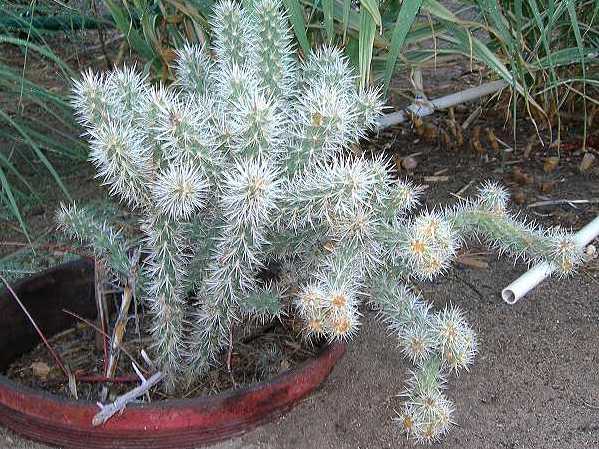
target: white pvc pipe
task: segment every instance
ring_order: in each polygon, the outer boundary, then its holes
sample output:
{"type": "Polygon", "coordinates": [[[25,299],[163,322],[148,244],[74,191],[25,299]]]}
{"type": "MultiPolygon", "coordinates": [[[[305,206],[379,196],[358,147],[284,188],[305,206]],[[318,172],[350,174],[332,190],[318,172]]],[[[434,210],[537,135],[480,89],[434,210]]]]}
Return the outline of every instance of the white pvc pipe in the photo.
{"type": "Polygon", "coordinates": [[[445,109],[483,97],[497,92],[507,87],[508,83],[502,80],[490,82],[439,98],[428,101],[416,101],[405,109],[392,113],[383,115],[379,120],[377,124],[377,129],[382,129],[408,121],[408,114],[411,113],[421,117],[427,116],[432,114],[437,110],[445,109]]]}
{"type": "MultiPolygon", "coordinates": [[[[525,273],[502,290],[501,294],[504,301],[509,304],[514,304],[531,290],[539,284],[558,268],[555,265],[544,262],[535,266],[525,273]]],[[[585,247],[599,235],[599,216],[593,220],[577,232],[574,236],[576,244],[580,246],[585,247]]]]}

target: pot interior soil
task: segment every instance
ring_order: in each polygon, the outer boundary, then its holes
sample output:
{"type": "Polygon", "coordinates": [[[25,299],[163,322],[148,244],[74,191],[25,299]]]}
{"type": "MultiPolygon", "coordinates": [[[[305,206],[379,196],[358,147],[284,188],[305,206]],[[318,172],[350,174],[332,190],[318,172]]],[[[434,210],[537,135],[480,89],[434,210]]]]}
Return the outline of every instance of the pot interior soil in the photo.
{"type": "MultiPolygon", "coordinates": [[[[301,337],[297,323],[290,319],[282,319],[264,324],[256,323],[243,327],[234,335],[230,361],[228,352],[221,355],[221,363],[187,392],[172,397],[187,398],[211,394],[267,380],[316,355],[325,342],[309,342],[301,337]]],[[[101,381],[103,374],[104,356],[101,343],[97,342],[98,332],[83,321],[74,326],[47,339],[49,343],[76,377],[77,399],[97,401],[101,390],[107,384],[101,381]]],[[[11,379],[24,385],[73,399],[67,379],[44,344],[40,342],[32,351],[24,354],[10,364],[5,374],[11,379]]],[[[115,382],[110,384],[109,399],[124,393],[139,384],[132,366],[131,359],[125,352],[121,351],[115,382]]],[[[150,343],[148,335],[138,334],[132,319],[128,328],[123,347],[136,361],[137,365],[143,368],[145,364],[139,355],[142,348],[147,350],[150,343]]],[[[167,399],[158,385],[149,393],[152,400],[167,399]]]]}

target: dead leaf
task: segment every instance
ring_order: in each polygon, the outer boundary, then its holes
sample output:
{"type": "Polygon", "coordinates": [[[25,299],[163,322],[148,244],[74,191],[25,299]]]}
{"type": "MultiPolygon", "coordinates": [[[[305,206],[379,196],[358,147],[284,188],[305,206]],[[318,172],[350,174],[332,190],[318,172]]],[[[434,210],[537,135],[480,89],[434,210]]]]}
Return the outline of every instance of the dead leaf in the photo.
{"type": "Polygon", "coordinates": [[[589,170],[594,162],[596,158],[593,154],[586,152],[588,153],[585,153],[579,167],[580,172],[585,172],[589,170]]]}
{"type": "Polygon", "coordinates": [[[445,175],[443,176],[425,176],[423,179],[424,182],[445,182],[449,181],[449,176],[445,175]]]}
{"type": "Polygon", "coordinates": [[[481,128],[478,126],[473,129],[471,136],[471,140],[470,141],[473,151],[479,154],[485,154],[486,152],[480,140],[480,134],[481,128]]]}
{"type": "Polygon", "coordinates": [[[402,159],[400,155],[399,154],[395,154],[393,157],[394,162],[397,169],[400,170],[401,170],[402,166],[402,159]]]}
{"type": "Polygon", "coordinates": [[[546,173],[549,173],[555,171],[559,165],[560,160],[559,157],[550,157],[545,160],[543,168],[546,173]]]}
{"type": "Polygon", "coordinates": [[[350,146],[350,148],[351,152],[358,157],[362,156],[364,153],[363,147],[361,145],[357,144],[354,144],[350,146]]]}
{"type": "Polygon", "coordinates": [[[555,181],[545,181],[540,184],[540,191],[544,193],[549,193],[553,191],[555,185],[555,181]]]}
{"type": "Polygon", "coordinates": [[[410,114],[408,118],[411,122],[414,128],[417,135],[420,136],[424,133],[423,132],[422,128],[424,123],[422,119],[417,115],[415,114],[410,114]]]}
{"type": "Polygon", "coordinates": [[[323,244],[323,248],[327,251],[329,252],[333,252],[335,249],[335,243],[332,241],[328,241],[323,244]]]}
{"type": "Polygon", "coordinates": [[[176,59],[177,57],[177,53],[172,49],[168,48],[164,48],[161,53],[163,58],[166,62],[170,62],[176,59]]]}
{"type": "Polygon", "coordinates": [[[514,167],[512,171],[512,176],[515,182],[521,185],[524,185],[531,184],[535,181],[533,176],[529,174],[524,172],[520,167],[514,167]]]}
{"type": "Polygon", "coordinates": [[[422,128],[422,136],[426,142],[434,142],[437,140],[438,134],[438,129],[433,125],[429,123],[424,123],[423,127],[422,128]]]}
{"type": "Polygon", "coordinates": [[[529,159],[532,151],[533,149],[533,142],[529,142],[526,146],[524,151],[523,154],[523,158],[525,159],[529,159]]]}
{"type": "Polygon", "coordinates": [[[68,384],[69,390],[73,398],[76,400],[78,399],[78,394],[76,380],[74,375],[66,365],[66,367],[68,375],[68,384]]]}
{"type": "Polygon", "coordinates": [[[442,129],[440,132],[441,137],[441,141],[444,147],[448,149],[450,148],[454,148],[453,142],[451,140],[449,135],[446,131],[442,129]]]}
{"type": "Polygon", "coordinates": [[[183,21],[183,17],[179,14],[176,14],[174,15],[165,16],[164,18],[165,22],[171,24],[175,24],[175,25],[180,23],[183,21]]]}
{"type": "Polygon", "coordinates": [[[496,136],[494,132],[491,128],[487,128],[485,129],[490,145],[494,152],[499,153],[500,149],[498,141],[496,136]]]}
{"type": "Polygon", "coordinates": [[[283,359],[281,362],[280,367],[280,371],[285,371],[289,370],[291,365],[287,359],[283,359]]]}
{"type": "Polygon", "coordinates": [[[462,254],[457,257],[457,262],[462,265],[472,268],[479,269],[488,269],[489,267],[488,263],[483,260],[467,254],[462,254]]]}
{"type": "Polygon", "coordinates": [[[519,205],[521,205],[525,203],[526,201],[526,196],[524,192],[520,190],[516,192],[513,197],[515,203],[519,205]]]}
{"type": "Polygon", "coordinates": [[[34,376],[38,378],[43,380],[47,380],[49,374],[51,369],[50,368],[45,362],[33,362],[30,366],[32,370],[34,376]]]}

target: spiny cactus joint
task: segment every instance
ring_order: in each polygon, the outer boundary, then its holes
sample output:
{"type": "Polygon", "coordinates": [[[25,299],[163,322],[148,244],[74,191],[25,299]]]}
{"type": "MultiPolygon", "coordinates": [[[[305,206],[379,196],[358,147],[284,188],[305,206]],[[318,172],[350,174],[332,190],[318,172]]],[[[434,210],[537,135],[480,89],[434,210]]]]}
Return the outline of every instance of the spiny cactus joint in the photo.
{"type": "MultiPolygon", "coordinates": [[[[443,435],[453,421],[453,406],[444,393],[447,376],[469,368],[477,349],[476,336],[457,307],[436,311],[407,285],[414,280],[430,280],[446,271],[465,240],[477,236],[498,250],[531,263],[541,259],[557,263],[563,273],[572,272],[581,260],[581,250],[568,234],[556,230],[544,231],[520,221],[506,212],[507,192],[495,184],[485,184],[476,197],[451,208],[410,214],[418,205],[423,189],[391,177],[390,164],[383,158],[352,157],[347,150],[373,129],[383,108],[378,89],[360,90],[352,67],[339,49],[329,46],[310,53],[302,64],[296,60],[288,25],[279,0],[255,0],[244,6],[225,0],[214,9],[212,57],[207,48],[189,45],[178,51],[174,67],[177,79],[173,86],[153,86],[133,69],[117,69],[108,75],[86,72],[74,85],[73,104],[91,142],[90,159],[110,193],[135,211],[144,238],[139,249],[145,256],[139,276],[151,317],[147,326],[153,338],[153,354],[165,377],[165,388],[171,391],[188,387],[216,363],[235,322],[252,317],[264,321],[290,312],[287,301],[304,324],[306,338],[349,339],[360,329],[360,307],[365,298],[372,303],[415,368],[404,393],[407,401],[397,420],[405,432],[420,441],[431,442],[443,435]],[[281,266],[279,276],[267,283],[257,275],[273,260],[281,266]]],[[[78,207],[65,207],[57,214],[61,229],[89,245],[117,276],[127,276],[131,243],[78,207]]]]}

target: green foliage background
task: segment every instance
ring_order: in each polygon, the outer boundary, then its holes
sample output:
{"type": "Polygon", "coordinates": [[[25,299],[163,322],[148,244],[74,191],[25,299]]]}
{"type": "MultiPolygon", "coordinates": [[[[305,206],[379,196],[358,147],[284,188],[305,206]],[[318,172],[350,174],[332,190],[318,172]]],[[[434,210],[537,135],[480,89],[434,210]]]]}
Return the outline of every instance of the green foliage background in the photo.
{"type": "MultiPolygon", "coordinates": [[[[380,82],[386,91],[394,76],[407,76],[414,68],[430,67],[438,62],[465,59],[488,68],[493,77],[504,79],[518,98],[512,102],[512,115],[516,115],[520,106],[533,117],[557,123],[558,139],[560,131],[560,111],[575,104],[584,115],[583,134],[587,133],[589,110],[598,104],[599,0],[485,0],[453,2],[456,7],[448,8],[445,2],[434,0],[284,0],[300,54],[324,43],[340,44],[357,69],[361,85],[380,82]]],[[[26,228],[21,209],[23,201],[40,201],[38,192],[23,175],[21,163],[29,163],[44,167],[67,198],[69,193],[60,174],[50,160],[55,157],[79,160],[86,158],[86,148],[78,137],[79,129],[74,123],[66,91],[48,88],[27,75],[27,61],[32,58],[44,60],[55,68],[56,76],[65,87],[76,76],[71,63],[57,53],[56,36],[77,36],[83,30],[116,29],[124,35],[129,48],[142,63],[143,71],[163,80],[172,79],[171,67],[175,50],[187,41],[209,43],[211,32],[208,22],[214,4],[212,0],[82,0],[80,8],[59,2],[34,2],[8,1],[0,3],[0,48],[18,49],[24,62],[21,66],[0,56],[0,139],[17,144],[18,160],[4,147],[0,152],[0,199],[5,210],[18,221],[25,234],[26,228]],[[34,117],[22,104],[35,104],[39,115],[34,117]]]]}

